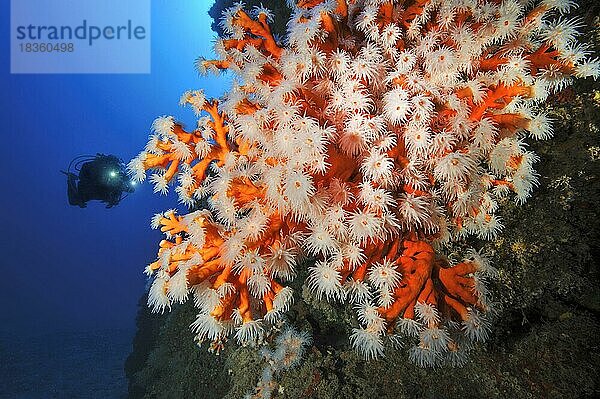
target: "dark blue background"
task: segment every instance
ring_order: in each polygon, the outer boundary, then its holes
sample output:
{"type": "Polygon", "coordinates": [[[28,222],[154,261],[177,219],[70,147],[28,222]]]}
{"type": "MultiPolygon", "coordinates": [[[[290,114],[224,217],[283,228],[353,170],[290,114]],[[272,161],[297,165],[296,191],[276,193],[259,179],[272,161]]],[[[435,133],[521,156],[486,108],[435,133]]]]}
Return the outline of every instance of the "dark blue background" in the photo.
{"type": "Polygon", "coordinates": [[[213,35],[207,11],[212,2],[202,0],[152,1],[152,73],[147,75],[11,75],[9,60],[9,0],[2,0],[0,52],[1,90],[0,118],[2,122],[0,168],[0,212],[1,240],[0,335],[26,335],[66,331],[124,329],[133,332],[137,303],[143,293],[146,281],[143,271],[146,264],[154,260],[160,234],[149,229],[149,218],[155,213],[177,205],[175,196],[163,197],[153,194],[151,186],[146,183],[117,207],[108,210],[98,203],[92,203],[85,210],[67,205],[65,177],[58,171],[66,168],[72,158],[80,154],[111,153],[128,160],[144,148],[153,118],[169,113],[190,126],[195,122],[192,110],[178,107],[179,96],[186,90],[204,88],[208,96],[220,96],[224,82],[213,77],[199,78],[193,67],[193,61],[199,54],[210,58],[213,35]]]}

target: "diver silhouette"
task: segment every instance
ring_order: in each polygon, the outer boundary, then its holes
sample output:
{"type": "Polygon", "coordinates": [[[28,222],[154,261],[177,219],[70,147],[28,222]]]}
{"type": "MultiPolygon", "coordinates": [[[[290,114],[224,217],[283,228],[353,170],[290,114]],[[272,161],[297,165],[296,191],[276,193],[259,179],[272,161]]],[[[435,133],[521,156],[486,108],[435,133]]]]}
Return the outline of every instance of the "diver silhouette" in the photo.
{"type": "Polygon", "coordinates": [[[134,182],[130,180],[126,172],[124,163],[120,159],[113,155],[106,155],[98,153],[96,156],[79,156],[72,160],[67,171],[60,171],[67,176],[67,191],[69,204],[83,208],[87,206],[87,202],[94,200],[98,200],[106,204],[106,208],[110,208],[118,204],[126,196],[122,193],[132,193],[134,190],[134,182]]]}

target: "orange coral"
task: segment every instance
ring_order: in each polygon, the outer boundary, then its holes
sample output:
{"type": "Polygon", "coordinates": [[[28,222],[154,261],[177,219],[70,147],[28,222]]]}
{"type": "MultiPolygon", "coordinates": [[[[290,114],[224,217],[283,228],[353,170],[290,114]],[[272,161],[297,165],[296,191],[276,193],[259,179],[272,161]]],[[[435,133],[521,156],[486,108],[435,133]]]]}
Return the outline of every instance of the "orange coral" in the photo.
{"type": "Polygon", "coordinates": [[[359,304],[359,318],[366,327],[355,329],[351,340],[367,358],[381,356],[383,331],[393,334],[399,330],[419,340],[411,355],[418,364],[437,364],[439,356],[470,345],[457,336],[462,331],[471,342],[486,338],[488,326],[482,315],[489,310],[483,283],[494,271],[480,254],[472,250],[464,261],[453,264],[435,252],[434,247],[469,233],[488,239],[500,231],[496,200],[512,190],[522,202],[537,182],[531,166],[537,157],[525,149],[518,132],[528,130],[533,137],[544,138],[552,133],[545,115],[533,113],[533,106],[575,74],[596,76],[595,66],[585,66],[579,56],[565,57],[570,39],[556,38],[561,31],[570,32],[568,23],[548,31],[542,45],[528,38],[544,27],[541,22],[551,7],[542,4],[526,13],[523,6],[494,1],[457,8],[424,0],[393,2],[301,0],[291,22],[287,46],[277,43],[268,25],[268,15],[262,10],[254,17],[235,6],[224,18],[232,35],[218,42],[222,60],[199,60],[198,67],[239,70],[243,81],[222,101],[206,101],[201,92],[186,92],[181,102],[209,115],[190,133],[170,118],[159,118],[154,126],[158,135],[130,166],[141,180],[146,170],[159,170],[150,178],[161,192],[177,177],[179,198],[187,204],[208,196],[210,210],[179,216],[172,211],[157,215],[153,222],[168,236],[160,245],[159,259],[146,270],[157,275],[149,300],[159,310],[185,298],[191,289],[201,312],[193,325],[200,338],[219,342],[235,329],[240,342],[256,340],[263,331],[262,321],[274,322],[291,304],[291,289],[283,284],[295,276],[296,258],[303,250],[324,260],[311,267],[308,283],[320,298],[350,298],[359,304]]]}

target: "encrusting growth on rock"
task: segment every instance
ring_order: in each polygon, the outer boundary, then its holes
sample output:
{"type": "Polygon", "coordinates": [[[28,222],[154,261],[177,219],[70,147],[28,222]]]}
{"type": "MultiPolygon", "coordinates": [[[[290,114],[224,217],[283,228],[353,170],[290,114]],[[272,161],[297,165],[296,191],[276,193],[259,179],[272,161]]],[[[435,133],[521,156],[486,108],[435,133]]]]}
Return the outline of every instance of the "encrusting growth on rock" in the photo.
{"type": "Polygon", "coordinates": [[[231,70],[238,78],[220,100],[206,100],[202,91],[184,92],[180,104],[191,106],[199,117],[198,126],[188,131],[170,116],[157,118],[147,148],[128,165],[132,175],[142,181],[148,170],[156,192],[166,193],[172,184],[185,207],[207,198],[209,208],[179,216],[174,209],[154,216],[152,224],[167,235],[160,245],[158,260],[146,267],[153,280],[148,303],[158,312],[192,296],[200,312],[192,325],[199,341],[210,340],[217,349],[230,334],[243,344],[259,342],[291,306],[294,292],[284,284],[295,278],[299,256],[317,257],[306,283],[319,299],[354,303],[361,327],[354,328],[349,340],[366,359],[384,356],[384,340],[410,342],[409,358],[421,366],[461,363],[474,342],[486,340],[490,330],[488,315],[491,307],[485,282],[497,272],[480,253],[471,249],[460,263],[452,262],[441,255],[447,244],[470,235],[489,240],[499,233],[503,225],[496,213],[499,199],[515,194],[516,203],[523,203],[537,184],[536,155],[526,149],[525,138],[546,139],[552,135],[551,119],[538,107],[551,95],[567,86],[573,77],[599,77],[600,65],[576,39],[578,23],[561,17],[576,5],[570,0],[543,0],[534,4],[511,0],[341,0],[333,1],[303,0],[294,5],[285,40],[278,42],[269,30],[270,12],[261,7],[246,13],[241,3],[225,11],[221,24],[226,35],[215,42],[216,61],[197,59],[200,72],[231,70]]]}

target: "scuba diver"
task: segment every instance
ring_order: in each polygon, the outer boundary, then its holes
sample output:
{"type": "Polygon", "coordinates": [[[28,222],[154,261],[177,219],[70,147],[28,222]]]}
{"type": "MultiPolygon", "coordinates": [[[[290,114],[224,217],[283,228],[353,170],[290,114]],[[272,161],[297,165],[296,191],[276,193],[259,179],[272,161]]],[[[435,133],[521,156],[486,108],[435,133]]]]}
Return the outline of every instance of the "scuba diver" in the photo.
{"type": "Polygon", "coordinates": [[[72,160],[67,171],[60,171],[67,176],[67,191],[69,204],[83,208],[87,206],[87,202],[91,200],[98,200],[106,204],[106,208],[110,208],[118,204],[127,194],[123,195],[123,193],[133,193],[135,182],[130,179],[127,175],[123,161],[113,155],[106,155],[97,153],[96,156],[79,156],[72,160]]]}

